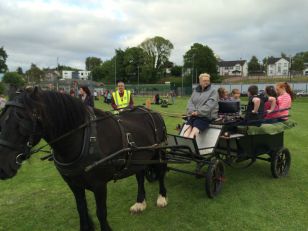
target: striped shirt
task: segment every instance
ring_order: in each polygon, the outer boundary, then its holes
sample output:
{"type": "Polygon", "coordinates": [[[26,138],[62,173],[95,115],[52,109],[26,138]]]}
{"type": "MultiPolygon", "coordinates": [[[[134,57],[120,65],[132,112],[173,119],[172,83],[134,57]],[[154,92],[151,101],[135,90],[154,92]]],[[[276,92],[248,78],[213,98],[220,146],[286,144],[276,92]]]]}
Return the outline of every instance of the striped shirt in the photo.
{"type": "MultiPolygon", "coordinates": [[[[278,97],[278,102],[279,110],[290,108],[291,108],[291,102],[292,104],[291,98],[289,94],[285,92],[285,93],[279,96],[278,97]]],[[[286,116],[290,115],[289,114],[289,110],[284,110],[279,112],[278,113],[279,117],[286,116]]],[[[286,117],[284,118],[281,119],[287,120],[288,118],[286,117]]]]}

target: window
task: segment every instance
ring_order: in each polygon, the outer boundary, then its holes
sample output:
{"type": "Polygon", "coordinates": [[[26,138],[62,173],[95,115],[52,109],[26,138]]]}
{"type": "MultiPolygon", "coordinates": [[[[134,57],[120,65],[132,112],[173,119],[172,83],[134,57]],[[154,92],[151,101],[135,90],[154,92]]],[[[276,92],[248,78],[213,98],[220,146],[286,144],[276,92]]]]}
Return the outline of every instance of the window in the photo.
{"type": "Polygon", "coordinates": [[[287,67],[287,63],[284,63],[284,67],[287,67]]]}

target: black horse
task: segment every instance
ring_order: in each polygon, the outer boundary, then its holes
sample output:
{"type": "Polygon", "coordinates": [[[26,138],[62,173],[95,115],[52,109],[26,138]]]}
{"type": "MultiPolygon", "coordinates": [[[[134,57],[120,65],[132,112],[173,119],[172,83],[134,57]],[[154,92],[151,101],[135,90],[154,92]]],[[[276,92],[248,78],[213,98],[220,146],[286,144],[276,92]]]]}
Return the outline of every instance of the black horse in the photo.
{"type": "Polygon", "coordinates": [[[91,190],[95,195],[97,214],[102,230],[111,230],[107,220],[106,198],[107,194],[107,182],[113,179],[120,179],[135,174],[138,184],[137,202],[129,209],[134,213],[143,211],[146,207],[144,183],[145,170],[150,163],[154,167],[159,183],[159,195],[157,201],[157,207],[165,207],[167,203],[164,182],[166,166],[162,149],[157,148],[166,141],[166,130],[164,122],[159,114],[140,107],[122,113],[118,116],[96,109],[91,110],[83,105],[81,101],[70,96],[50,91],[42,91],[36,88],[17,93],[13,98],[9,100],[1,114],[0,119],[1,132],[0,137],[0,179],[12,178],[17,172],[22,161],[29,158],[33,152],[31,148],[44,138],[53,150],[53,160],[59,172],[74,194],[80,219],[80,230],[94,230],[93,225],[88,213],[85,195],[85,189],[91,190]]]}

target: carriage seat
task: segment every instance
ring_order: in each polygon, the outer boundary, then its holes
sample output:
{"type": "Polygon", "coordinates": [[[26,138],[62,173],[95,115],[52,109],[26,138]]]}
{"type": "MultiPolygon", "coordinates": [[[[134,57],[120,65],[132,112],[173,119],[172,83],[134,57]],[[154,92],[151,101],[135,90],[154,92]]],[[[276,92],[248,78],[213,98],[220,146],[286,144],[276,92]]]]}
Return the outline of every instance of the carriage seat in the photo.
{"type": "Polygon", "coordinates": [[[263,124],[260,126],[237,126],[237,132],[240,133],[250,135],[260,135],[265,134],[274,135],[283,132],[288,129],[295,127],[297,124],[296,122],[290,119],[287,120],[283,122],[278,122],[270,124],[263,124]]]}
{"type": "MultiPolygon", "coordinates": [[[[214,148],[215,147],[220,135],[222,128],[222,126],[220,125],[216,125],[210,124],[209,127],[197,135],[195,139],[198,147],[199,152],[201,155],[205,154],[212,153],[214,148]]],[[[179,135],[183,137],[184,133],[188,127],[189,125],[184,124],[181,130],[179,135]]]]}

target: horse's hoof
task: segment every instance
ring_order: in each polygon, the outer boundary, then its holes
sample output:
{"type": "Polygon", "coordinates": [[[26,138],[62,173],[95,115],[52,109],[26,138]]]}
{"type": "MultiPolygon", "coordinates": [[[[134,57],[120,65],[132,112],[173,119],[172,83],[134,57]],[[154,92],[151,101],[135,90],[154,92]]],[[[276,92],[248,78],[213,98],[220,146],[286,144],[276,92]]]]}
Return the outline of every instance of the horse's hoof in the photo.
{"type": "Polygon", "coordinates": [[[157,199],[157,204],[156,202],[157,206],[157,207],[162,208],[166,207],[168,203],[167,200],[167,198],[162,196],[163,195],[159,195],[157,199]]]}
{"type": "Polygon", "coordinates": [[[145,200],[141,203],[136,202],[132,207],[131,205],[130,212],[133,214],[140,213],[146,209],[146,202],[145,200]]]}

